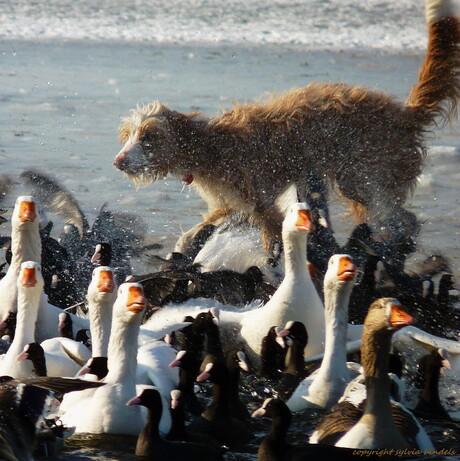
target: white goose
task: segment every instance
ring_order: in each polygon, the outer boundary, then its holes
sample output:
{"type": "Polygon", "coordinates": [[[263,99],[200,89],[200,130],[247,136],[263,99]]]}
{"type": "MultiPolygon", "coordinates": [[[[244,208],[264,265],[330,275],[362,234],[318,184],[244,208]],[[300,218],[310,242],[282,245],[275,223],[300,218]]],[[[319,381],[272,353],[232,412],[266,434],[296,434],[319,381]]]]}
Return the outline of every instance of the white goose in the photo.
{"type": "MultiPolygon", "coordinates": [[[[6,375],[13,376],[14,378],[34,376],[32,361],[18,360],[27,344],[35,342],[36,338],[36,322],[39,310],[39,306],[44,284],[40,266],[37,262],[27,261],[22,263],[18,279],[18,310],[15,336],[11,346],[0,365],[0,373],[6,375]]],[[[89,358],[89,352],[85,346],[68,338],[54,338],[41,344],[44,350],[48,376],[73,376],[79,368],[78,358],[83,362],[89,358]]]]}
{"type": "Polygon", "coordinates": [[[98,266],[93,270],[91,282],[88,287],[87,296],[88,308],[92,346],[91,358],[86,365],[79,371],[78,375],[84,375],[88,373],[95,374],[100,378],[105,377],[108,371],[107,363],[108,359],[108,347],[111,330],[113,306],[117,296],[117,289],[112,268],[108,266],[98,266]]]}
{"type": "Polygon", "coordinates": [[[108,357],[108,349],[112,320],[113,306],[117,297],[117,289],[112,268],[105,266],[99,266],[93,270],[91,282],[88,287],[87,296],[89,317],[90,321],[90,328],[92,343],[92,357],[108,357]]]}
{"type": "MultiPolygon", "coordinates": [[[[42,247],[40,234],[39,205],[33,196],[25,196],[17,197],[11,220],[11,241],[12,259],[6,275],[0,281],[0,321],[5,321],[10,312],[17,312],[17,279],[22,261],[34,261],[40,264],[42,247]]],[[[48,303],[48,298],[42,290],[35,332],[36,340],[40,342],[46,339],[56,336],[56,326],[59,320],[59,315],[63,310],[48,303]]],[[[71,314],[74,336],[78,330],[89,328],[88,320],[71,314]]]]}
{"type": "MultiPolygon", "coordinates": [[[[109,372],[103,380],[106,385],[87,394],[70,408],[65,405],[67,395],[61,406],[65,411],[61,418],[64,424],[75,426],[77,432],[124,434],[138,435],[146,423],[146,415],[138,406],[130,407],[125,404],[140,388],[136,389],[137,345],[139,329],[146,306],[146,302],[141,284],[136,283],[125,283],[119,286],[117,300],[113,307],[113,316],[111,334],[108,349],[108,364],[109,372]]],[[[170,429],[171,421],[169,412],[164,412],[160,425],[161,432],[165,433],[170,429]]]]}
{"type": "MultiPolygon", "coordinates": [[[[44,291],[42,291],[35,333],[37,342],[40,342],[56,337],[56,325],[58,325],[59,320],[59,316],[63,311],[59,308],[49,303],[48,298],[44,291]]],[[[72,325],[73,337],[75,337],[78,331],[83,329],[84,330],[89,329],[89,320],[73,314],[69,314],[72,320],[72,325]]]]}
{"type": "Polygon", "coordinates": [[[164,398],[169,401],[171,391],[177,388],[179,381],[179,369],[176,367],[171,369],[168,365],[176,359],[177,351],[166,342],[157,340],[158,341],[152,341],[144,345],[139,347],[137,359],[138,363],[136,381],[137,384],[143,384],[154,385],[164,398]]]}
{"type": "Polygon", "coordinates": [[[40,344],[44,350],[47,370],[47,375],[53,377],[72,377],[76,375],[80,369],[91,357],[91,352],[83,343],[64,337],[54,337],[41,342],[40,344]]]}
{"type": "MultiPolygon", "coordinates": [[[[45,353],[48,376],[73,376],[80,374],[82,366],[88,362],[92,356],[100,350],[104,349],[104,357],[107,358],[107,348],[112,316],[112,307],[116,297],[115,286],[113,282],[113,276],[110,268],[100,267],[93,272],[97,272],[97,276],[93,275],[93,280],[89,287],[88,294],[88,304],[90,321],[96,330],[92,329],[92,338],[94,338],[91,351],[82,343],[66,337],[53,337],[40,342],[43,348],[45,353]],[[108,310],[108,315],[106,312],[93,314],[95,301],[99,287],[102,294],[100,298],[104,299],[105,292],[108,292],[110,306],[108,310]],[[99,331],[101,322],[100,317],[104,318],[106,333],[105,335],[99,331]],[[103,341],[104,346],[100,345],[103,341]]],[[[51,305],[43,307],[48,313],[54,313],[51,305]]],[[[63,314],[62,311],[58,315],[59,319],[63,314]]],[[[44,298],[42,297],[42,301],[44,304],[44,298]]]]}
{"type": "Polygon", "coordinates": [[[342,395],[347,385],[360,371],[360,365],[346,362],[346,341],[348,321],[348,305],[351,292],[355,283],[357,271],[349,255],[337,254],[330,258],[327,271],[324,278],[326,341],[323,360],[319,369],[302,381],[287,402],[287,406],[293,411],[298,411],[308,408],[318,408],[327,409],[336,403],[342,395]]]}
{"type": "Polygon", "coordinates": [[[21,266],[24,261],[34,261],[40,264],[41,258],[41,241],[39,231],[39,220],[36,201],[33,196],[19,196],[16,201],[11,220],[11,246],[12,256],[11,263],[5,275],[0,281],[0,321],[5,321],[10,312],[17,312],[17,297],[18,293],[17,282],[21,266]]]}
{"type": "Polygon", "coordinates": [[[17,306],[16,332],[11,345],[0,364],[0,375],[6,375],[16,378],[20,378],[36,376],[33,370],[32,362],[28,360],[18,362],[17,357],[23,352],[24,348],[27,344],[35,342],[35,324],[39,306],[39,302],[44,283],[39,263],[30,261],[26,261],[21,264],[17,281],[17,291],[18,295],[17,306]]]}
{"type": "Polygon", "coordinates": [[[323,304],[313,283],[307,265],[307,256],[306,251],[307,233],[315,229],[310,217],[310,211],[305,203],[296,203],[290,207],[283,222],[282,233],[285,261],[285,276],[282,282],[270,300],[262,307],[245,313],[240,321],[241,327],[240,333],[245,345],[245,349],[249,356],[252,363],[257,367],[260,357],[262,340],[272,326],[285,325],[289,320],[302,322],[307,328],[309,340],[305,352],[306,357],[322,352],[324,347],[325,331],[324,309],[323,304]]]}
{"type": "Polygon", "coordinates": [[[388,374],[388,366],[391,343],[391,337],[395,330],[413,323],[413,318],[402,310],[399,301],[393,298],[381,298],[371,305],[364,324],[361,353],[365,379],[365,387],[366,401],[363,413],[357,408],[352,412],[355,416],[351,418],[351,412],[345,408],[353,408],[353,404],[344,402],[337,405],[337,410],[331,413],[324,418],[310,438],[310,443],[321,443],[325,438],[334,434],[341,434],[333,442],[334,446],[362,449],[417,449],[434,451],[434,447],[425,431],[412,414],[400,404],[390,401],[390,378],[388,374]],[[398,418],[393,417],[397,412],[398,418]],[[344,408],[343,412],[338,410],[344,408]]]}
{"type": "MultiPolygon", "coordinates": [[[[324,352],[325,332],[324,307],[311,278],[306,259],[306,233],[313,228],[306,203],[296,203],[290,207],[283,223],[283,239],[285,262],[285,277],[271,299],[263,306],[251,304],[244,311],[207,300],[189,300],[181,305],[168,305],[151,316],[144,326],[145,331],[154,328],[158,329],[173,322],[178,322],[188,315],[194,316],[213,307],[218,307],[219,319],[223,342],[228,346],[244,347],[255,367],[259,365],[262,340],[272,326],[285,325],[288,320],[303,322],[307,329],[309,338],[305,353],[305,359],[324,352]]],[[[352,347],[359,347],[362,325],[348,325],[347,334],[347,341],[359,340],[352,347]]]]}

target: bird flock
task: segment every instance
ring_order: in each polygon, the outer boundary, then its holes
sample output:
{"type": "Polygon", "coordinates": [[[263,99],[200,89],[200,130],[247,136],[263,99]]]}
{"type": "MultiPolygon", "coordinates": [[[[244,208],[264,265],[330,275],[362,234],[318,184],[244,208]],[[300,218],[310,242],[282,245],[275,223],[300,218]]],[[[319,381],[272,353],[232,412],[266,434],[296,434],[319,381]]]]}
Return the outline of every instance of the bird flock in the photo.
{"type": "Polygon", "coordinates": [[[133,241],[119,238],[124,232],[112,223],[105,235],[96,233],[95,225],[78,228],[70,218],[61,236],[54,239],[47,213],[83,216],[76,200],[52,179],[37,172],[24,172],[33,195],[18,196],[11,215],[11,235],[2,238],[7,250],[0,285],[0,329],[2,354],[0,358],[0,451],[4,460],[29,460],[43,452],[57,453],[64,439],[76,434],[123,434],[136,438],[134,455],[154,460],[211,460],[234,459],[240,453],[250,454],[260,460],[351,459],[360,450],[391,450],[395,453],[434,453],[446,448],[430,436],[430,422],[448,425],[460,420],[460,316],[458,295],[447,257],[432,254],[413,272],[406,270],[406,260],[418,247],[413,239],[393,247],[375,238],[367,224],[359,224],[342,247],[336,242],[332,230],[314,219],[307,204],[291,200],[283,209],[282,245],[277,255],[264,253],[253,240],[254,228],[238,215],[221,226],[204,227],[182,252],[173,252],[165,258],[149,254],[157,269],[147,274],[132,274],[127,254],[135,254],[133,241]],[[237,268],[232,268],[230,256],[238,239],[251,243],[254,253],[239,259],[237,268]],[[64,281],[66,295],[59,297],[59,281],[64,281]],[[39,200],[46,188],[51,188],[46,203],[39,200]],[[291,432],[292,420],[296,423],[295,435],[291,432]],[[59,206],[51,205],[59,194],[59,206]],[[212,263],[203,255],[214,255],[212,263]],[[81,300],[82,284],[87,286],[81,300]]]}

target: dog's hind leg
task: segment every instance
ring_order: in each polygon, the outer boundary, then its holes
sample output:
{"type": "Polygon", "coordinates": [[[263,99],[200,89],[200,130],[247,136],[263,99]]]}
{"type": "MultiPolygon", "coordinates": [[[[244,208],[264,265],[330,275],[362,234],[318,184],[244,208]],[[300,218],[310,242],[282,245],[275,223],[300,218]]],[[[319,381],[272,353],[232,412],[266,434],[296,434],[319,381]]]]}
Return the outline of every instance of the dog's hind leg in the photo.
{"type": "Polygon", "coordinates": [[[415,214],[398,204],[380,200],[378,206],[370,208],[370,222],[375,226],[375,230],[384,240],[392,245],[399,245],[411,237],[416,237],[420,229],[420,224],[415,214]]]}
{"type": "Polygon", "coordinates": [[[355,175],[352,169],[343,170],[336,177],[338,189],[342,195],[352,201],[352,208],[354,217],[359,223],[368,222],[384,244],[386,255],[380,255],[389,258],[392,253],[399,252],[398,248],[407,247],[413,237],[419,233],[420,225],[414,213],[403,208],[405,193],[404,189],[390,188],[387,184],[394,185],[394,179],[383,170],[372,172],[368,171],[365,180],[355,175]]]}
{"type": "Polygon", "coordinates": [[[416,245],[414,239],[418,234],[420,230],[420,223],[415,214],[399,205],[393,205],[389,213],[385,215],[378,217],[379,233],[384,239],[383,246],[383,254],[380,254],[384,260],[391,261],[393,266],[397,266],[403,269],[405,261],[408,255],[415,250],[416,245]]]}
{"type": "Polygon", "coordinates": [[[281,235],[283,216],[275,206],[268,208],[265,206],[259,206],[254,211],[251,220],[253,224],[258,226],[261,228],[262,240],[262,248],[272,256],[274,265],[276,265],[282,251],[282,239],[281,235]]]}

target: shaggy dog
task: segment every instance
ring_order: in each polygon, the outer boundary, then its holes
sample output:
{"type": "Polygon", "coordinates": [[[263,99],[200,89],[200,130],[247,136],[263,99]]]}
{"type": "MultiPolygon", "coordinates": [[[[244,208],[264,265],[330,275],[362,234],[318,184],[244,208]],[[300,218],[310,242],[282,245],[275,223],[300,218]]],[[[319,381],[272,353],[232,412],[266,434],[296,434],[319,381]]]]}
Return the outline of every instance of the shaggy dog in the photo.
{"type": "Polygon", "coordinates": [[[273,96],[267,102],[238,105],[214,118],[205,118],[200,113],[186,114],[174,111],[158,102],[133,110],[131,116],[123,120],[119,138],[124,146],[115,159],[114,165],[138,182],[148,182],[164,178],[168,174],[181,177],[196,188],[209,207],[210,212],[202,224],[211,223],[233,211],[244,211],[262,228],[266,244],[279,240],[282,216],[275,204],[277,198],[290,184],[295,183],[299,193],[306,197],[312,209],[325,208],[323,198],[329,185],[349,201],[355,218],[360,222],[369,221],[388,241],[397,242],[417,232],[417,221],[414,215],[402,207],[415,186],[422,169],[425,156],[424,136],[437,120],[446,121],[455,114],[460,88],[460,23],[449,0],[426,0],[426,13],[429,35],[427,54],[420,70],[419,81],[412,89],[405,104],[383,93],[341,83],[313,84],[273,96]]]}

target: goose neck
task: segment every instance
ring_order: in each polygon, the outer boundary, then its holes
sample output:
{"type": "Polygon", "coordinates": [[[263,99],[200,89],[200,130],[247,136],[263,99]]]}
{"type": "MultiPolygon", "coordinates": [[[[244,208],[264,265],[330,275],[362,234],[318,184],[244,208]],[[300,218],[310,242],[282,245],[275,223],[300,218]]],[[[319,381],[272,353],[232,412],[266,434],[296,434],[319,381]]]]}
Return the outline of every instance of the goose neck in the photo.
{"type": "Polygon", "coordinates": [[[291,421],[291,417],[286,415],[285,414],[283,418],[281,415],[277,415],[272,418],[272,424],[271,428],[269,432],[270,437],[278,441],[278,442],[282,442],[286,443],[286,439],[291,421]]]}
{"type": "Polygon", "coordinates": [[[329,374],[338,374],[342,375],[346,370],[346,341],[348,322],[348,304],[351,290],[336,286],[325,290],[325,347],[324,356],[321,368],[329,370],[329,374]]]}
{"type": "Polygon", "coordinates": [[[285,362],[286,368],[284,372],[290,374],[297,375],[303,372],[305,368],[304,353],[305,345],[304,345],[297,341],[294,342],[287,352],[285,362]]]}
{"type": "Polygon", "coordinates": [[[106,378],[107,382],[119,382],[129,380],[135,381],[137,362],[137,358],[139,323],[132,324],[121,322],[113,325],[108,347],[108,366],[109,372],[106,378]]]}
{"type": "Polygon", "coordinates": [[[156,411],[148,407],[146,425],[144,429],[149,435],[150,440],[152,440],[160,438],[159,426],[161,417],[161,411],[156,411]]]}
{"type": "Polygon", "coordinates": [[[24,226],[20,229],[15,229],[12,234],[11,244],[12,260],[11,264],[19,269],[22,262],[27,261],[35,261],[39,263],[41,262],[41,240],[38,227],[24,226]]]}
{"type": "Polygon", "coordinates": [[[364,413],[373,415],[381,420],[392,421],[390,398],[390,379],[388,373],[389,364],[388,364],[391,345],[391,334],[387,332],[369,335],[365,325],[363,333],[362,346],[362,362],[364,370],[367,395],[367,401],[364,413]]]}
{"type": "Polygon", "coordinates": [[[185,440],[184,437],[186,437],[186,430],[184,410],[181,403],[178,408],[170,409],[171,417],[171,428],[168,434],[168,437],[173,440],[185,440]]]}
{"type": "Polygon", "coordinates": [[[92,357],[107,357],[108,353],[108,347],[110,335],[112,316],[112,303],[94,302],[90,302],[89,309],[90,328],[92,341],[92,357]]]}
{"type": "Polygon", "coordinates": [[[307,262],[307,236],[305,231],[298,231],[296,232],[283,232],[283,240],[285,260],[285,277],[293,276],[298,273],[308,273],[307,262]]]}
{"type": "Polygon", "coordinates": [[[211,407],[214,414],[223,417],[229,417],[230,414],[229,409],[229,389],[227,380],[226,381],[213,383],[212,390],[212,402],[211,407]]]}
{"type": "Polygon", "coordinates": [[[29,293],[24,293],[20,290],[18,294],[18,306],[16,322],[15,340],[23,345],[31,342],[35,342],[35,328],[38,312],[38,307],[39,299],[37,296],[29,297],[29,293]]]}
{"type": "Polygon", "coordinates": [[[439,384],[440,372],[439,368],[430,367],[427,371],[421,396],[421,400],[429,403],[433,405],[433,406],[442,407],[441,401],[439,395],[439,384]]]}

